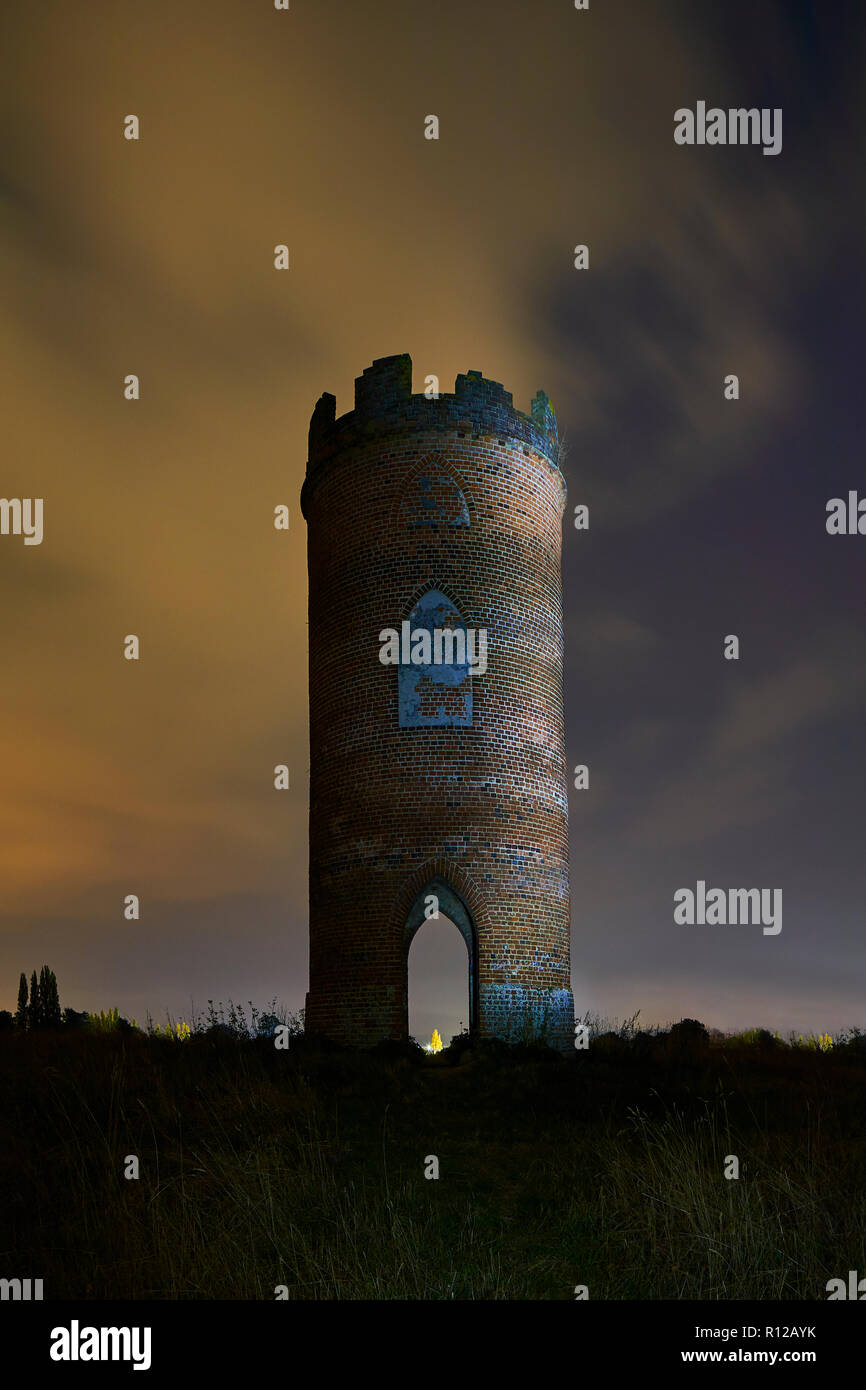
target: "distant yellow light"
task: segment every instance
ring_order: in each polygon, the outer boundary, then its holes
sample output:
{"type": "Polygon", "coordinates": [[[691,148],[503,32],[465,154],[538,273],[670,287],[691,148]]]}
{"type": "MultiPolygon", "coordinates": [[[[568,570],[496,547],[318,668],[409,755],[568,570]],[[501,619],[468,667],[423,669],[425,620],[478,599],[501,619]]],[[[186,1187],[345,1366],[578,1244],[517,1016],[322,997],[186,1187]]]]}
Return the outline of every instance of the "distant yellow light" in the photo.
{"type": "Polygon", "coordinates": [[[430,1051],[435,1052],[442,1050],[443,1046],[442,1040],[438,1030],[434,1028],[431,1040],[430,1051]]]}

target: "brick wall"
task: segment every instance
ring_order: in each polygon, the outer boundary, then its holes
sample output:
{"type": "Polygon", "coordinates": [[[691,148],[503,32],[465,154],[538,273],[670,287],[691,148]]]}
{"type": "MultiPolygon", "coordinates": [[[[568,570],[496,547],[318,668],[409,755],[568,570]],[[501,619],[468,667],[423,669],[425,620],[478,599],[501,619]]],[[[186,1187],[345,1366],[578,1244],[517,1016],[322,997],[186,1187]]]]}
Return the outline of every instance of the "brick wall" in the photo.
{"type": "Polygon", "coordinates": [[[407,957],[417,922],[408,920],[420,892],[436,876],[464,906],[472,941],[476,992],[473,1023],[481,1034],[509,1037],[544,1028],[557,1047],[572,1047],[573,1003],[570,990],[567,795],[562,688],[561,528],[566,486],[557,467],[556,419],[544,393],[536,395],[530,416],[516,410],[502,386],[472,372],[458,377],[454,392],[434,400],[411,394],[411,359],[403,355],[376,360],[356,382],[355,409],[337,420],[333,395],[323,395],[313,412],[302,506],[308,525],[310,721],[310,986],[306,1028],[347,1042],[370,1043],[407,1032],[407,957]],[[400,727],[397,668],[379,662],[380,632],[407,620],[430,588],[455,605],[466,628],[487,628],[489,647],[487,673],[471,675],[471,701],[423,688],[423,710],[441,711],[440,723],[400,727]],[[471,725],[449,723],[458,708],[471,710],[471,725]]]}

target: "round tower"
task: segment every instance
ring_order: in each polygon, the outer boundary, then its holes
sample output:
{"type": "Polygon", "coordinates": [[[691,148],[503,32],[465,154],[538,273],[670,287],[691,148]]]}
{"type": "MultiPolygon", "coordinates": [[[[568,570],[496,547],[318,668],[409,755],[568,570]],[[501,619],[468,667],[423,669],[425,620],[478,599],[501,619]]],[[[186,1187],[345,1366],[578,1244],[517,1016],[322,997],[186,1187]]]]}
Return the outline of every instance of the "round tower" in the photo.
{"type": "Polygon", "coordinates": [[[455,923],[466,941],[469,961],[469,1022],[472,1032],[513,1041],[535,1035],[564,1050],[573,1046],[566,766],[564,741],[561,529],[565,500],[554,411],[541,391],[527,416],[513,407],[511,394],[476,371],[457,377],[454,394],[412,394],[410,356],[378,358],[355,382],[355,408],[337,420],[334,395],[323,394],[313,412],[301,506],[308,525],[310,740],[310,985],[306,1008],[307,1031],[362,1045],[407,1035],[408,948],[421,923],[436,909],[455,923]]]}

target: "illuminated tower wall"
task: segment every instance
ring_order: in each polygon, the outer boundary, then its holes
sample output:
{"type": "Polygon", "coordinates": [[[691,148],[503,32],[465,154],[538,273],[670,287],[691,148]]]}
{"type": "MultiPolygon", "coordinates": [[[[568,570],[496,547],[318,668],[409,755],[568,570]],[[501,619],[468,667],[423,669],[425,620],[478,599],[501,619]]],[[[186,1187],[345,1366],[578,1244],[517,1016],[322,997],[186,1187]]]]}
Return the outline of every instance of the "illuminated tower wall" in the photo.
{"type": "Polygon", "coordinates": [[[566,766],[564,741],[561,530],[565,499],[554,413],[543,391],[535,395],[529,416],[517,410],[501,385],[473,372],[458,376],[454,393],[432,398],[411,392],[411,359],[405,354],[376,360],[356,381],[354,409],[337,419],[334,395],[322,395],[312,415],[302,509],[308,525],[310,738],[310,980],[306,1030],[362,1045],[407,1035],[407,966],[409,947],[432,895],[466,940],[470,980],[469,1023],[474,1033],[511,1039],[540,1035],[563,1050],[573,1042],[566,766]],[[405,631],[444,628],[487,633],[487,671],[464,664],[382,664],[382,631],[405,631]]]}

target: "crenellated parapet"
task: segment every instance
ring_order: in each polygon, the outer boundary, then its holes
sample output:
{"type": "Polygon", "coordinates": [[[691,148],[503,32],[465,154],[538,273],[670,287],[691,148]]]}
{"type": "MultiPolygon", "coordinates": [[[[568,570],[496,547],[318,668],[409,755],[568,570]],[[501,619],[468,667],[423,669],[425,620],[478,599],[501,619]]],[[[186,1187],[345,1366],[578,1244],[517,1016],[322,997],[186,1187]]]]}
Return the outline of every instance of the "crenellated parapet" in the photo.
{"type": "Polygon", "coordinates": [[[530,415],[515,408],[511,394],[498,382],[485,378],[479,370],[457,375],[454,393],[439,393],[438,397],[412,392],[412,361],[408,353],[376,359],[355,381],[355,408],[337,418],[335,396],[325,392],[317,402],[310,423],[306,480],[301,501],[305,516],[309,491],[328,462],[347,449],[352,449],[374,437],[386,438],[401,432],[427,431],[473,438],[487,436],[499,439],[506,448],[529,447],[546,460],[553,471],[558,471],[559,443],[555,412],[545,392],[539,390],[532,402],[530,415]]]}

